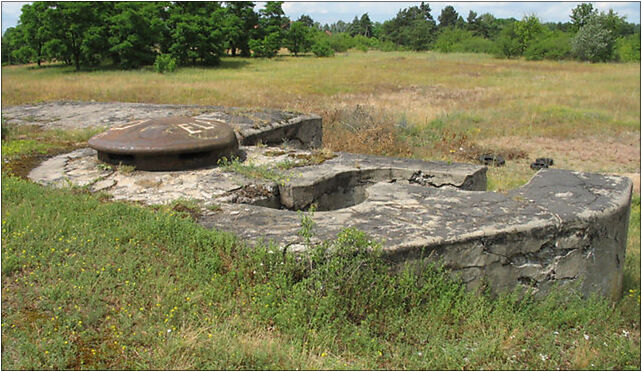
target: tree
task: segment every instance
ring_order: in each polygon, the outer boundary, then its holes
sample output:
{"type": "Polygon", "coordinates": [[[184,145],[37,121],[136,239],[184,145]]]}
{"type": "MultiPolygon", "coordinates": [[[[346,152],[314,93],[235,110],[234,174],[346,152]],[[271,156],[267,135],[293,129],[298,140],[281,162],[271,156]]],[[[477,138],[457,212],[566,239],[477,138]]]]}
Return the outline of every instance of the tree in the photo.
{"type": "Polygon", "coordinates": [[[359,20],[360,34],[367,37],[371,37],[373,34],[373,24],[367,13],[364,13],[359,20]]]}
{"type": "Polygon", "coordinates": [[[597,14],[597,9],[595,9],[591,3],[582,3],[575,7],[572,11],[570,16],[573,26],[573,31],[578,31],[582,27],[587,24],[589,19],[593,16],[597,14]]]}
{"type": "Polygon", "coordinates": [[[45,2],[47,6],[45,21],[51,26],[51,38],[44,46],[52,56],[73,64],[78,72],[81,65],[98,64],[108,53],[108,31],[107,20],[113,13],[114,4],[107,2],[62,2],[45,2]]]}
{"type": "Polygon", "coordinates": [[[303,23],[298,21],[292,23],[286,34],[285,41],[284,43],[287,49],[296,56],[301,52],[308,52],[312,44],[312,41],[310,33],[310,29],[303,23]]]}
{"type": "Polygon", "coordinates": [[[360,26],[359,19],[356,15],[353,20],[350,24],[348,30],[350,31],[348,31],[351,37],[352,35],[353,37],[360,34],[360,26]]]}
{"type": "Polygon", "coordinates": [[[441,13],[438,17],[439,23],[439,28],[441,29],[449,27],[454,27],[456,24],[459,16],[453,6],[448,5],[442,9],[441,13]]]}
{"type": "Polygon", "coordinates": [[[613,56],[615,41],[613,33],[609,28],[608,20],[605,14],[597,15],[593,14],[588,20],[579,30],[571,42],[572,53],[581,60],[593,62],[605,62],[611,60],[613,56]]]}
{"type": "Polygon", "coordinates": [[[170,53],[183,65],[190,64],[194,65],[198,63],[206,65],[217,65],[223,52],[225,40],[222,27],[225,11],[218,2],[175,2],[169,8],[169,24],[172,42],[169,48],[170,53]]]}
{"type": "Polygon", "coordinates": [[[480,21],[477,17],[477,13],[471,10],[470,10],[468,15],[466,19],[466,26],[467,30],[477,34],[479,34],[479,25],[480,21]]]}
{"type": "Polygon", "coordinates": [[[26,51],[19,51],[22,46],[23,48],[23,42],[24,38],[22,34],[22,24],[18,24],[17,26],[8,28],[2,36],[2,63],[13,64],[24,63],[28,63],[31,58],[31,49],[28,50],[26,55],[20,54],[26,51]]]}
{"type": "Polygon", "coordinates": [[[408,47],[414,50],[427,50],[436,37],[436,25],[430,13],[430,9],[429,5],[422,2],[419,7],[415,6],[404,9],[398,12],[396,17],[383,23],[381,31],[383,40],[388,40],[396,44],[408,47]]]}
{"type": "Polygon", "coordinates": [[[306,27],[310,28],[314,27],[315,22],[313,20],[310,16],[304,14],[303,13],[297,21],[303,23],[306,27]]]}
{"type": "Polygon", "coordinates": [[[36,61],[39,67],[43,60],[47,59],[44,46],[47,41],[52,38],[50,25],[47,18],[48,5],[43,2],[35,2],[31,5],[24,5],[21,9],[20,22],[22,25],[23,49],[21,54],[28,55],[36,61]]]}
{"type": "Polygon", "coordinates": [[[499,50],[499,54],[504,57],[509,58],[521,55],[523,51],[522,51],[519,39],[515,31],[516,27],[516,21],[515,23],[511,23],[504,27],[500,33],[497,39],[497,45],[499,50]]]}
{"type": "Polygon", "coordinates": [[[250,53],[249,41],[253,32],[258,25],[258,15],[254,10],[255,3],[247,1],[235,1],[233,2],[228,2],[226,8],[226,15],[223,22],[223,28],[226,41],[226,46],[231,52],[234,57],[239,50],[242,56],[249,57],[250,53]]]}
{"type": "Polygon", "coordinates": [[[331,33],[340,33],[347,32],[349,28],[350,25],[341,20],[340,20],[335,23],[331,24],[328,29],[331,33]]]}
{"type": "Polygon", "coordinates": [[[531,42],[537,38],[545,30],[540,21],[534,14],[529,16],[525,16],[521,21],[515,23],[514,28],[514,33],[517,39],[519,46],[519,53],[520,55],[527,49],[531,42]]]}
{"type": "Polygon", "coordinates": [[[266,57],[270,58],[276,55],[282,44],[285,33],[284,28],[290,23],[282,9],[282,2],[266,2],[264,9],[259,10],[259,18],[256,36],[250,42],[250,46],[256,56],[261,57],[266,57]]]}
{"type": "Polygon", "coordinates": [[[120,2],[115,4],[115,13],[109,20],[109,51],[116,55],[116,61],[121,67],[126,69],[149,65],[153,63],[159,51],[163,34],[168,28],[162,16],[165,7],[169,7],[169,3],[147,2],[120,2]]]}
{"type": "Polygon", "coordinates": [[[484,13],[477,18],[478,25],[476,35],[484,37],[490,39],[495,39],[498,35],[502,29],[498,21],[494,16],[489,13],[484,13]]]}

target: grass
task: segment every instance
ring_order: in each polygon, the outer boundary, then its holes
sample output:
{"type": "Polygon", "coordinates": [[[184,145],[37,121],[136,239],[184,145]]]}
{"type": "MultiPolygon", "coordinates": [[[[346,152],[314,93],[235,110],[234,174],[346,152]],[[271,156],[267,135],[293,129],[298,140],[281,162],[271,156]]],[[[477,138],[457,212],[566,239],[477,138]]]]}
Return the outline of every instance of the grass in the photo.
{"type": "Polygon", "coordinates": [[[376,253],[378,245],[356,231],[346,230],[333,242],[317,247],[309,261],[282,254],[269,245],[249,249],[230,234],[203,229],[174,208],[154,210],[116,202],[106,203],[89,194],[43,188],[32,183],[4,175],[2,181],[2,291],[2,361],[5,368],[14,369],[490,369],[614,369],[639,368],[640,293],[639,198],[634,202],[627,254],[625,289],[627,295],[615,305],[599,299],[586,300],[556,293],[541,301],[507,295],[492,299],[489,295],[469,293],[437,268],[420,273],[406,271],[392,274],[376,253]]]}
{"type": "MultiPolygon", "coordinates": [[[[3,127],[2,158],[2,362],[5,369],[578,369],[640,369],[640,195],[634,193],[628,236],[622,300],[614,303],[554,293],[540,301],[508,294],[493,298],[483,293],[470,293],[436,267],[422,272],[392,272],[376,253],[379,246],[357,231],[345,230],[335,240],[317,246],[309,260],[300,260],[269,245],[249,248],[230,234],[201,228],[190,217],[199,206],[192,200],[179,200],[168,206],[149,208],[113,201],[80,188],[53,190],[21,179],[31,164],[46,155],[84,145],[92,131],[47,131],[26,127],[3,127]]],[[[556,166],[588,171],[639,172],[640,101],[639,64],[595,64],[496,60],[486,56],[461,54],[352,52],[331,58],[224,59],[221,69],[182,69],[172,74],[158,75],[148,71],[101,71],[74,73],[68,68],[3,67],[3,106],[59,99],[201,104],[272,107],[314,112],[323,115],[326,151],[303,161],[319,162],[332,156],[334,150],[453,161],[474,159],[478,152],[495,151],[507,155],[507,166],[489,169],[489,190],[504,191],[525,183],[533,173],[527,166],[536,157],[554,154],[556,166]]],[[[256,178],[281,180],[282,174],[232,162],[227,165],[256,178]]],[[[305,214],[301,215],[303,237],[314,233],[305,214]]],[[[291,168],[293,161],[282,163],[281,172],[291,168]]]]}

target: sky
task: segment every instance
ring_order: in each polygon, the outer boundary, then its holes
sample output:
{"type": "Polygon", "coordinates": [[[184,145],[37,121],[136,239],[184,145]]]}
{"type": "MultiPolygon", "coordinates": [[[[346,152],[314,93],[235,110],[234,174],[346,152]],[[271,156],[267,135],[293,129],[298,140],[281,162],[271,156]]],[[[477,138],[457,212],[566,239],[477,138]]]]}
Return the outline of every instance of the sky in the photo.
{"type": "MultiPolygon", "coordinates": [[[[367,13],[372,21],[381,22],[393,18],[399,10],[419,4],[421,2],[372,1],[370,2],[284,2],[283,8],[287,16],[291,19],[297,19],[303,14],[309,15],[314,20],[323,24],[330,24],[340,20],[350,22],[355,17],[367,13]]],[[[452,5],[459,14],[465,19],[471,9],[479,15],[483,13],[490,13],[498,18],[512,18],[520,19],[525,15],[535,14],[543,22],[567,22],[572,9],[582,2],[552,2],[548,1],[532,2],[436,2],[428,1],[435,21],[444,6],[452,5]]],[[[627,21],[640,24],[640,2],[591,2],[598,10],[605,11],[612,9],[622,16],[626,16],[627,21]]],[[[18,2],[2,1],[1,11],[2,31],[17,24],[20,14],[21,7],[30,2],[18,2]]],[[[257,10],[263,7],[264,2],[256,2],[257,10]]]]}

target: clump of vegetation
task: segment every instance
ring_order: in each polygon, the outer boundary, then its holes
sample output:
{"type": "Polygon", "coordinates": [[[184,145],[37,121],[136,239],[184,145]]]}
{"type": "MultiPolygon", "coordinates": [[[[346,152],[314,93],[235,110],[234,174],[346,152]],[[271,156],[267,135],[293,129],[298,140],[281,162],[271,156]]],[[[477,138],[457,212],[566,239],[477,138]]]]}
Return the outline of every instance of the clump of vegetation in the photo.
{"type": "Polygon", "coordinates": [[[640,34],[639,33],[619,38],[616,41],[615,48],[617,59],[622,62],[640,62],[641,51],[640,44],[640,34]]]}
{"type": "Polygon", "coordinates": [[[268,180],[276,182],[282,182],[285,176],[271,168],[267,166],[262,166],[247,162],[243,162],[239,159],[235,157],[228,159],[224,157],[218,161],[218,166],[225,170],[225,171],[237,173],[250,178],[257,179],[268,180]]]}
{"type": "Polygon", "coordinates": [[[171,55],[167,54],[159,54],[156,58],[153,66],[155,71],[159,73],[174,72],[176,69],[176,61],[171,55]]]}
{"type": "Polygon", "coordinates": [[[330,44],[330,42],[326,39],[321,39],[317,41],[312,45],[311,49],[315,56],[320,57],[329,57],[334,56],[334,51],[330,44]]]}
{"type": "Polygon", "coordinates": [[[571,43],[571,39],[568,34],[559,32],[557,33],[552,33],[547,37],[538,39],[534,42],[525,50],[524,55],[527,60],[563,60],[572,58],[571,43]]]}

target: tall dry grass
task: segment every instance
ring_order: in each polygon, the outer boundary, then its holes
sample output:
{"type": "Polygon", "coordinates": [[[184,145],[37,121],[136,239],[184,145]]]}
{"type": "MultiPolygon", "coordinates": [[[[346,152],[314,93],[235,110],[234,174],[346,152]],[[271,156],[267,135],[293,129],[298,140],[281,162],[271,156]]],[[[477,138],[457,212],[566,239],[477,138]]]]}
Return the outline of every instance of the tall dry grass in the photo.
{"type": "MultiPolygon", "coordinates": [[[[181,68],[177,73],[160,75],[149,70],[131,71],[102,70],[76,73],[70,68],[58,67],[36,68],[32,66],[2,67],[2,105],[13,105],[56,100],[113,101],[277,108],[320,113],[324,120],[324,139],[326,146],[336,150],[392,155],[466,160],[472,154],[464,150],[465,156],[460,156],[460,147],[480,148],[479,143],[484,143],[486,148],[501,150],[509,139],[519,138],[518,144],[511,140],[512,150],[520,150],[520,143],[540,138],[563,140],[588,138],[591,142],[616,139],[635,149],[639,157],[640,116],[640,64],[590,64],[574,62],[503,60],[484,55],[399,52],[349,52],[332,58],[294,57],[281,56],[270,60],[260,59],[225,58],[218,68],[181,68]],[[444,145],[445,131],[457,134],[457,140],[444,145]],[[365,123],[353,114],[359,110],[370,113],[365,123]]],[[[623,168],[616,162],[602,162],[608,152],[606,148],[593,159],[576,159],[571,151],[557,155],[574,160],[569,162],[581,169],[623,168]]],[[[627,163],[622,171],[639,172],[639,165],[627,163]]],[[[546,148],[524,146],[531,153],[546,153],[546,148]]]]}

